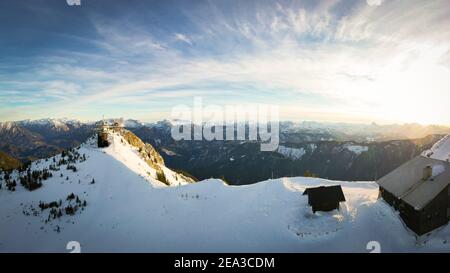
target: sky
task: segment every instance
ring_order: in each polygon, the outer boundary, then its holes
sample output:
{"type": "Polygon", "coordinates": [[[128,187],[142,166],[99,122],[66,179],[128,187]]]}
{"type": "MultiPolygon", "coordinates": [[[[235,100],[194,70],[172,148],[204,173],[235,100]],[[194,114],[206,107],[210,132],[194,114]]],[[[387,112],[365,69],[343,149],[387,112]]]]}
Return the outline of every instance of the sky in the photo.
{"type": "Polygon", "coordinates": [[[446,0],[320,0],[288,1],[213,0],[207,1],[81,0],[81,6],[69,6],[65,0],[2,0],[0,4],[0,121],[63,117],[85,120],[99,120],[102,116],[133,118],[145,121],[153,121],[169,118],[173,108],[179,104],[193,105],[194,97],[202,98],[204,105],[271,104],[279,106],[281,119],[297,121],[304,120],[355,122],[450,124],[450,2],[446,0]]]}

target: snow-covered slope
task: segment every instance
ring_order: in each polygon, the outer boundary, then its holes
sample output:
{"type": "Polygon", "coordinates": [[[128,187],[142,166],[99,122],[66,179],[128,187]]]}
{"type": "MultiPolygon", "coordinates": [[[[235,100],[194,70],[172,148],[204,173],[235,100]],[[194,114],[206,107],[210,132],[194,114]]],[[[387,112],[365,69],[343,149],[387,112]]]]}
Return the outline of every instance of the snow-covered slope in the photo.
{"type": "MultiPolygon", "coordinates": [[[[194,182],[192,179],[181,174],[173,171],[166,167],[165,166],[162,159],[158,153],[153,156],[158,156],[158,159],[148,158],[148,161],[155,161],[156,163],[149,165],[142,156],[142,152],[138,151],[143,148],[133,146],[119,133],[110,133],[110,138],[111,146],[101,150],[118,161],[124,164],[127,168],[148,181],[155,187],[159,187],[167,185],[174,186],[179,186],[194,182]],[[166,182],[162,183],[156,179],[158,179],[157,172],[159,169],[163,171],[166,182]]],[[[87,145],[81,146],[84,148],[86,147],[94,151],[99,149],[95,148],[96,139],[92,137],[87,145]]],[[[127,134],[131,136],[138,141],[141,142],[135,135],[130,132],[125,130],[127,134]]],[[[153,153],[157,153],[152,147],[151,148],[153,153]]]]}
{"type": "Polygon", "coordinates": [[[447,135],[436,143],[434,144],[432,148],[426,151],[424,151],[422,155],[425,156],[435,159],[441,160],[444,161],[450,161],[450,134],[448,135],[447,135]]]}
{"type": "MultiPolygon", "coordinates": [[[[195,183],[180,182],[180,177],[171,180],[171,185],[183,185],[169,188],[154,178],[153,170],[140,156],[139,151],[128,144],[120,134],[113,134],[111,138],[111,146],[104,149],[95,148],[95,139],[91,139],[71,154],[80,159],[77,163],[68,163],[76,166],[76,173],[64,164],[53,172],[53,177],[43,181],[43,186],[31,192],[18,184],[15,192],[0,188],[0,252],[67,252],[66,245],[68,241],[79,241],[82,252],[368,252],[366,246],[371,241],[379,241],[382,251],[395,252],[450,251],[450,228],[446,227],[436,231],[419,244],[414,235],[405,228],[397,214],[378,197],[378,186],[372,182],[339,182],[313,178],[286,178],[266,181],[246,186],[227,186],[220,180],[211,179],[195,183]],[[342,184],[347,201],[341,205],[341,210],[313,214],[307,203],[307,197],[302,195],[306,187],[342,184]],[[50,213],[51,209],[41,204],[50,205],[53,200],[56,208],[78,207],[73,215],[65,210],[57,218],[50,213]]],[[[37,170],[55,164],[52,158],[32,164],[32,169],[37,170]]],[[[177,174],[172,171],[164,169],[166,177],[177,174]]],[[[59,163],[62,155],[57,155],[54,160],[59,163]]]]}

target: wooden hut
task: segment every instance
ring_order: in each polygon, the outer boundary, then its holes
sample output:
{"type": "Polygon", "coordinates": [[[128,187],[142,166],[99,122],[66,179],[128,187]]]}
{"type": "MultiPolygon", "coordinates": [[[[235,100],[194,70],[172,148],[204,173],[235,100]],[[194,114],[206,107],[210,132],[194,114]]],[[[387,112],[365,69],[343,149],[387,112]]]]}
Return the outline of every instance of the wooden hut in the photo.
{"type": "Polygon", "coordinates": [[[450,163],[448,162],[421,156],[417,156],[388,174],[377,181],[379,185],[380,195],[390,206],[399,211],[402,219],[407,226],[418,235],[422,235],[448,223],[450,219],[450,163]]]}
{"type": "Polygon", "coordinates": [[[339,210],[340,202],[346,202],[342,189],[340,185],[335,186],[324,186],[312,188],[307,188],[303,194],[304,195],[308,195],[308,204],[311,206],[314,213],[317,211],[330,211],[335,209],[339,210]]]}

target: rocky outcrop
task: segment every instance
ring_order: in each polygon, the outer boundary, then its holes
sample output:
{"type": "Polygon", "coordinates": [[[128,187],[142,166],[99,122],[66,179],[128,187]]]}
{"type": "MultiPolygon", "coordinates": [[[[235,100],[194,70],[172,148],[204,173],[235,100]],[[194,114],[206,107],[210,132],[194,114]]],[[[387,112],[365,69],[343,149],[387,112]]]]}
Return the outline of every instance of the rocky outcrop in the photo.
{"type": "Polygon", "coordinates": [[[151,144],[145,143],[133,133],[127,130],[123,130],[122,133],[123,138],[132,146],[137,148],[140,154],[149,166],[158,170],[159,169],[164,165],[164,160],[161,156],[154,148],[151,144]]]}
{"type": "MultiPolygon", "coordinates": [[[[120,133],[125,141],[129,144],[137,149],[140,154],[141,158],[151,167],[156,170],[156,179],[165,184],[169,186],[170,184],[166,177],[164,172],[163,167],[165,167],[165,163],[163,158],[151,144],[145,143],[138,137],[133,133],[125,129],[120,129],[120,133]]],[[[191,183],[196,182],[196,180],[187,175],[180,172],[175,172],[176,176],[187,182],[191,183]]]]}

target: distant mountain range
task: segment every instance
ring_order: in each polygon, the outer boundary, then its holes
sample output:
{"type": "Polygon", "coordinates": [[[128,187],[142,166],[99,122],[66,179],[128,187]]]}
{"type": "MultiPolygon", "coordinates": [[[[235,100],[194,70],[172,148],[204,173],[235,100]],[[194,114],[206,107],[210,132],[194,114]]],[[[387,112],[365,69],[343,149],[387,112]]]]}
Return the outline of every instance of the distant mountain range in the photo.
{"type": "Polygon", "coordinates": [[[40,158],[44,158],[58,153],[63,150],[75,147],[92,135],[93,123],[82,123],[77,121],[49,119],[44,120],[9,122],[0,123],[0,150],[17,159],[23,162],[35,160],[40,158]]]}
{"type": "MultiPolygon", "coordinates": [[[[170,134],[172,123],[166,120],[155,123],[145,123],[130,119],[124,121],[124,125],[144,141],[153,145],[161,154],[168,167],[186,171],[199,179],[213,178],[222,178],[231,184],[247,184],[271,178],[308,175],[340,180],[375,180],[430,147],[445,134],[450,133],[450,128],[441,126],[423,126],[418,124],[392,125],[303,122],[299,123],[289,122],[280,122],[280,146],[276,152],[261,152],[259,143],[250,141],[174,141],[170,134]]],[[[94,122],[83,122],[64,119],[45,119],[36,121],[0,122],[0,158],[14,158],[23,162],[51,156],[82,143],[93,134],[94,122]]]]}
{"type": "MultiPolygon", "coordinates": [[[[182,169],[190,173],[199,179],[216,178],[221,178],[232,184],[249,184],[266,179],[290,176],[316,176],[336,180],[365,181],[372,181],[384,175],[410,159],[428,149],[444,135],[438,134],[416,139],[391,140],[383,141],[367,141],[361,142],[350,140],[340,141],[332,140],[321,140],[323,134],[314,134],[310,132],[306,135],[296,132],[292,133],[299,137],[313,140],[289,142],[283,141],[275,152],[261,152],[259,143],[247,141],[173,141],[170,137],[170,131],[163,126],[150,128],[144,127],[134,131],[139,137],[155,146],[164,158],[167,165],[176,169],[182,169]]],[[[283,134],[287,137],[292,136],[288,133],[283,134]]]]}

